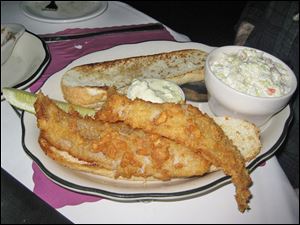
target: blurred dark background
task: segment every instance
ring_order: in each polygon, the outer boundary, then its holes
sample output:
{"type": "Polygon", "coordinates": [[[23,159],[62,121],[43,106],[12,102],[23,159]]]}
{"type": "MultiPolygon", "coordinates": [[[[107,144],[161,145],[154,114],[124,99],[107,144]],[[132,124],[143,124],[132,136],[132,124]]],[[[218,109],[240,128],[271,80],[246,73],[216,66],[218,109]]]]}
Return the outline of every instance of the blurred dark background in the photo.
{"type": "Polygon", "coordinates": [[[220,46],[233,44],[235,33],[234,28],[247,1],[123,1],[126,3],[141,11],[166,25],[175,31],[187,35],[192,41],[201,43],[212,46],[220,46]]]}

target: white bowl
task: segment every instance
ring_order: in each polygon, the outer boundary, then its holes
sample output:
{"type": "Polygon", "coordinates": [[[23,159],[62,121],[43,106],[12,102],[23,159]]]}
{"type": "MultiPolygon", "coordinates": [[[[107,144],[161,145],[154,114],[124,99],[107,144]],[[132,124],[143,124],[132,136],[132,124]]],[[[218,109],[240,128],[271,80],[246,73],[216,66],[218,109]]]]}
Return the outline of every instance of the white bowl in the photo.
{"type": "Polygon", "coordinates": [[[23,34],[25,32],[25,28],[23,25],[19,24],[1,24],[1,65],[3,65],[8,59],[11,55],[14,48],[18,40],[23,34]]]}
{"type": "Polygon", "coordinates": [[[271,59],[272,61],[280,63],[287,71],[289,76],[289,85],[290,89],[288,93],[279,97],[259,97],[243,93],[233,88],[224,82],[214,74],[211,68],[210,63],[225,53],[235,53],[247,47],[239,46],[224,46],[214,50],[208,55],[205,66],[205,82],[208,92],[208,103],[211,110],[216,116],[230,116],[247,120],[261,127],[265,123],[276,113],[286,106],[297,87],[297,81],[294,73],[287,65],[277,58],[260,50],[254,49],[255,51],[263,52],[264,57],[271,59]]]}

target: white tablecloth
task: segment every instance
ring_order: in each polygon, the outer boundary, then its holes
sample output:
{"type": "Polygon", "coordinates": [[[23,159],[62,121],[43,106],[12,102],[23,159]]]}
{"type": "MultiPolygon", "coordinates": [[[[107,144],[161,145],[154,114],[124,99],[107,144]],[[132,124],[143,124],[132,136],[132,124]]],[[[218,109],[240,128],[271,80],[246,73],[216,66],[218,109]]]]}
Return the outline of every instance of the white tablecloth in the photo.
{"type": "MultiPolygon", "coordinates": [[[[57,210],[74,223],[299,223],[299,199],[277,161],[276,157],[272,157],[264,167],[258,167],[251,175],[254,184],[250,189],[253,195],[250,204],[251,210],[243,214],[239,212],[234,198],[235,190],[232,184],[227,185],[206,195],[188,200],[171,202],[129,203],[123,203],[107,200],[102,200],[92,203],[86,203],[76,206],[66,206],[57,210]]],[[[157,21],[125,4],[120,2],[109,2],[109,6],[105,13],[91,20],[76,23],[64,24],[46,24],[30,19],[23,14],[18,6],[20,2],[1,2],[1,23],[21,23],[30,31],[37,34],[50,33],[70,28],[82,28],[105,27],[125,25],[151,23],[157,21]]],[[[34,185],[32,179],[32,161],[24,152],[21,145],[21,127],[20,120],[14,111],[6,101],[1,101],[1,167],[32,191],[34,185]]],[[[168,28],[172,35],[179,41],[189,41],[188,37],[177,33],[168,28]]]]}

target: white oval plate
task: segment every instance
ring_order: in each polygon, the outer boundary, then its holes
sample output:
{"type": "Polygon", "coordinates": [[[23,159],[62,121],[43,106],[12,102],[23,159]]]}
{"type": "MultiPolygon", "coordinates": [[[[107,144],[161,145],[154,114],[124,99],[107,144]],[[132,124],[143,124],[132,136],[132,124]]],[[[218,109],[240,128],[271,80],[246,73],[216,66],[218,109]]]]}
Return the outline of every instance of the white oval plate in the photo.
{"type": "MultiPolygon", "coordinates": [[[[45,155],[38,143],[39,130],[36,126],[36,119],[34,115],[27,113],[23,113],[22,117],[23,143],[24,149],[29,156],[34,160],[48,177],[59,185],[78,192],[96,195],[120,201],[161,200],[179,200],[202,195],[214,190],[230,182],[230,177],[224,175],[222,171],[211,173],[201,177],[188,178],[182,179],[176,179],[169,181],[151,181],[145,182],[116,180],[73,170],[63,167],[45,155]]],[[[151,41],[137,44],[120,45],[110,49],[93,53],[85,56],[76,60],[62,70],[50,77],[41,89],[46,94],[52,98],[63,100],[62,94],[59,88],[61,77],[66,70],[78,65],[104,61],[133,56],[151,54],[182,49],[191,48],[199,49],[210,52],[212,48],[198,43],[182,43],[166,41],[151,41]]],[[[289,124],[292,118],[289,105],[276,115],[262,128],[261,133],[262,149],[260,154],[253,160],[246,165],[250,172],[251,172],[264,161],[273,156],[284,140],[286,136],[289,124]]],[[[211,114],[207,103],[196,103],[190,103],[198,107],[203,111],[211,114]]]]}
{"type": "Polygon", "coordinates": [[[76,22],[93,18],[100,15],[107,9],[108,5],[107,1],[56,1],[58,9],[54,11],[48,10],[43,10],[51,1],[26,1],[21,3],[21,7],[26,16],[39,21],[51,23],[59,23],[72,22],[76,22]]]}
{"type": "Polygon", "coordinates": [[[50,57],[47,46],[39,37],[27,31],[19,38],[19,39],[15,46],[11,55],[7,61],[1,66],[1,100],[3,100],[2,89],[4,87],[11,87],[21,89],[25,89],[28,87],[38,79],[50,61],[50,57]]]}

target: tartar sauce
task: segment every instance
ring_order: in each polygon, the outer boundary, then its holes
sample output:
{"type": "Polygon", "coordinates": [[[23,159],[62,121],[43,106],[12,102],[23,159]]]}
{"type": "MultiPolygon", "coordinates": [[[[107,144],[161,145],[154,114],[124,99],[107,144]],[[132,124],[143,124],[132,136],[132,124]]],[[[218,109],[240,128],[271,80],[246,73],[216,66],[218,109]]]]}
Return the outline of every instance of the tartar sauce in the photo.
{"type": "Polygon", "coordinates": [[[264,97],[276,97],[286,95],[290,91],[288,71],[280,64],[264,56],[262,52],[246,48],[236,53],[230,54],[224,53],[219,59],[210,62],[211,69],[214,74],[225,83],[234,89],[249,95],[264,97]]]}
{"type": "Polygon", "coordinates": [[[185,97],[183,92],[181,88],[176,84],[172,82],[160,79],[135,79],[132,83],[128,89],[127,93],[127,97],[133,100],[137,98],[141,99],[155,103],[163,103],[168,102],[175,103],[179,103],[185,100],[185,97]]]}

